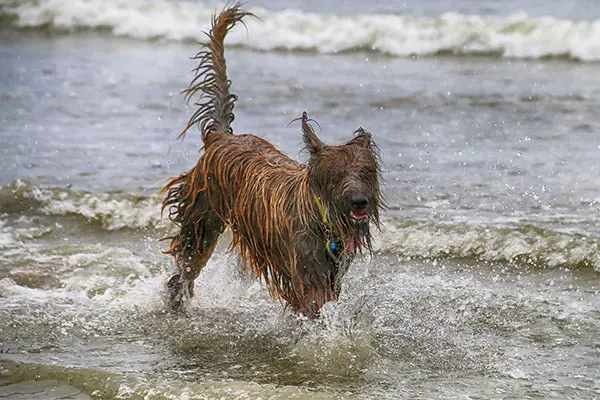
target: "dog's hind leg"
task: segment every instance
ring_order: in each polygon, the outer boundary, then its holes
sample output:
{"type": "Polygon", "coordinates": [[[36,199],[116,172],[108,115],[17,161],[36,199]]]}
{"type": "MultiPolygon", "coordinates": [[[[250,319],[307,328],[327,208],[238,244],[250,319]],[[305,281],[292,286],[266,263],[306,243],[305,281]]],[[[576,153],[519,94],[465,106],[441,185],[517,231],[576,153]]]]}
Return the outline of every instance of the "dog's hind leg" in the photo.
{"type": "Polygon", "coordinates": [[[167,283],[167,307],[173,311],[183,311],[190,298],[194,296],[194,281],[207,263],[215,248],[220,235],[224,229],[224,225],[219,216],[211,210],[203,210],[203,212],[192,212],[190,217],[181,227],[180,231],[173,239],[170,252],[174,257],[177,270],[175,274],[170,277],[167,283]]]}

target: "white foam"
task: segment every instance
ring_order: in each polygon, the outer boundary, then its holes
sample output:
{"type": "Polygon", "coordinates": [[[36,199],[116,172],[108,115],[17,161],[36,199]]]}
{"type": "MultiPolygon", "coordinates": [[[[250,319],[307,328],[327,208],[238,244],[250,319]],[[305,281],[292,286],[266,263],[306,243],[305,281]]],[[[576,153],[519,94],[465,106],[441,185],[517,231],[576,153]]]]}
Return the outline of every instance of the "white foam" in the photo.
{"type": "Polygon", "coordinates": [[[60,215],[73,214],[80,215],[92,221],[99,221],[105,230],[116,230],[124,228],[143,228],[147,227],[158,228],[164,228],[168,226],[168,218],[161,218],[160,205],[160,200],[159,196],[133,198],[116,194],[98,193],[81,193],[54,189],[54,190],[26,186],[21,189],[24,197],[32,198],[41,203],[40,211],[48,215],[60,215]]]}
{"type": "Polygon", "coordinates": [[[411,221],[410,226],[396,225],[400,222],[392,219],[383,224],[384,228],[376,243],[376,250],[398,254],[408,257],[431,258],[476,258],[484,261],[518,263],[527,262],[535,264],[540,268],[573,267],[588,265],[596,270],[600,268],[599,244],[596,238],[579,234],[540,229],[531,225],[515,223],[496,224],[492,223],[472,225],[467,223],[453,224],[438,224],[428,221],[411,221]]]}
{"type": "MultiPolygon", "coordinates": [[[[341,15],[307,13],[295,10],[270,11],[258,8],[250,8],[261,20],[247,18],[248,32],[241,28],[234,30],[228,39],[228,44],[263,50],[285,49],[292,50],[315,50],[326,54],[357,49],[366,49],[397,56],[428,55],[443,52],[458,54],[496,53],[505,57],[532,58],[563,56],[584,61],[600,60],[600,21],[585,21],[563,20],[551,17],[531,17],[523,12],[501,17],[447,13],[437,17],[413,17],[397,15],[377,15],[373,14],[341,15]]],[[[45,26],[64,31],[105,28],[115,35],[142,39],[193,40],[203,40],[203,31],[207,30],[212,13],[222,6],[208,6],[196,3],[158,0],[41,0],[4,8],[4,12],[16,16],[18,27],[38,27],[45,26]]]]}

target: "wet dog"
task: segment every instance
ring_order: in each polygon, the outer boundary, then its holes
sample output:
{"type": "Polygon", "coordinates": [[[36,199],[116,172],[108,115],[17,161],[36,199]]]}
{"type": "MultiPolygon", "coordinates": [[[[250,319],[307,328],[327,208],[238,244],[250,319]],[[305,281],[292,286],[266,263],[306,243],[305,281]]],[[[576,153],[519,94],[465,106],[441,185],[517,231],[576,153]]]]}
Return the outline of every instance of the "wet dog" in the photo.
{"type": "Polygon", "coordinates": [[[193,283],[210,257],[221,234],[229,227],[232,233],[231,249],[239,249],[243,266],[265,282],[272,296],[284,300],[296,312],[315,319],[324,303],[338,299],[341,288],[341,280],[356,254],[364,249],[371,251],[370,224],[379,227],[379,212],[381,208],[379,155],[370,133],[360,127],[346,144],[328,146],[318,138],[305,111],[300,118],[304,142],[311,159],[304,165],[283,154],[267,141],[251,134],[233,134],[234,106],[237,97],[231,93],[224,54],[224,41],[228,32],[250,14],[236,5],[214,17],[205,48],[194,57],[200,61],[190,86],[184,92],[188,101],[198,95],[197,109],[179,137],[184,136],[191,127],[199,126],[205,150],[191,170],[171,180],[164,188],[163,210],[168,210],[169,217],[179,228],[177,233],[169,238],[171,248],[166,252],[174,257],[177,271],[167,282],[169,308],[179,311],[193,295],[193,283]]]}

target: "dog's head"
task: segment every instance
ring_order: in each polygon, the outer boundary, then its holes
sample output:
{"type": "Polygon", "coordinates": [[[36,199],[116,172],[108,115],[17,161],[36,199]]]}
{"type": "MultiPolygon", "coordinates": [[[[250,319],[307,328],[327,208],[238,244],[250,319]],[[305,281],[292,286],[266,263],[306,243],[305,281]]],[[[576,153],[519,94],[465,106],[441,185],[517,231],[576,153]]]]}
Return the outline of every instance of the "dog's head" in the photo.
{"type": "Polygon", "coordinates": [[[369,221],[379,227],[379,210],[382,206],[380,190],[380,161],[377,147],[373,141],[371,134],[362,128],[354,131],[354,137],[345,144],[332,146],[324,144],[317,136],[305,112],[302,118],[303,139],[310,156],[308,166],[309,182],[314,193],[318,198],[326,212],[331,225],[344,242],[347,251],[354,252],[364,246],[370,247],[369,221]]]}

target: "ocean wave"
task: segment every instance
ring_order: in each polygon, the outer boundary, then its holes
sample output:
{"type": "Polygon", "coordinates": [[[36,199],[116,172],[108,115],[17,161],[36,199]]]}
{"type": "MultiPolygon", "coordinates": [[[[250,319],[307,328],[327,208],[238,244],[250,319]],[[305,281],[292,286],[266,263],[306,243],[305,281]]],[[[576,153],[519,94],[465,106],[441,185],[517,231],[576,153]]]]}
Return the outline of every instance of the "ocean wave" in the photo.
{"type": "Polygon", "coordinates": [[[389,253],[409,258],[436,259],[466,259],[491,263],[506,263],[519,266],[526,266],[534,269],[557,268],[577,269],[582,268],[591,268],[600,273],[600,242],[599,238],[577,233],[565,232],[536,226],[533,222],[527,223],[519,222],[502,224],[498,223],[480,223],[476,224],[462,223],[441,223],[430,221],[413,219],[401,220],[396,218],[389,220],[378,244],[378,250],[383,253],[389,253]]]}
{"type": "MultiPolygon", "coordinates": [[[[428,55],[447,53],[456,55],[489,54],[514,58],[537,58],[560,57],[583,61],[600,61],[600,21],[570,20],[551,17],[531,17],[522,11],[508,16],[487,16],[446,13],[436,17],[420,17],[386,14],[371,14],[341,15],[308,13],[295,10],[270,11],[260,8],[250,8],[261,20],[247,19],[248,30],[236,29],[228,39],[228,45],[241,46],[264,51],[277,50],[295,50],[333,53],[360,50],[373,51],[395,56],[428,55]]],[[[197,41],[203,39],[203,31],[207,30],[214,7],[192,2],[156,0],[40,0],[32,1],[9,2],[0,8],[0,18],[19,28],[43,28],[63,32],[102,29],[114,35],[146,40],[197,41]]]]}
{"type": "MultiPolygon", "coordinates": [[[[471,259],[476,261],[506,263],[537,268],[591,268],[600,272],[600,240],[596,237],[581,233],[567,232],[545,227],[543,221],[517,222],[441,222],[408,217],[404,220],[390,215],[385,219],[383,231],[377,235],[376,251],[411,258],[440,259],[471,259]]],[[[163,235],[172,225],[166,217],[161,217],[159,196],[138,196],[125,193],[91,193],[58,188],[43,188],[21,181],[16,181],[10,185],[0,188],[0,212],[30,216],[36,215],[61,216],[72,215],[79,217],[87,224],[97,224],[102,230],[113,231],[124,229],[159,229],[163,235]]],[[[18,230],[0,225],[0,248],[9,248],[8,244],[18,241],[35,239],[48,233],[46,228],[23,226],[18,230]]]]}
{"type": "MultiPolygon", "coordinates": [[[[64,367],[57,363],[47,364],[37,364],[2,360],[0,368],[9,397],[12,390],[18,395],[24,387],[10,387],[11,384],[24,383],[31,393],[48,395],[54,397],[56,392],[72,394],[78,398],[94,398],[127,400],[144,398],[163,399],[171,399],[210,400],[214,399],[225,400],[270,398],[276,399],[291,398],[334,399],[341,398],[339,394],[323,389],[310,391],[305,388],[288,385],[275,385],[235,379],[218,380],[214,379],[203,379],[198,382],[189,382],[183,379],[155,378],[153,382],[129,371],[125,373],[112,372],[108,369],[88,368],[73,366],[64,367]]],[[[344,392],[344,398],[353,398],[355,397],[344,392]]]]}
{"type": "Polygon", "coordinates": [[[127,228],[134,229],[146,229],[150,228],[163,229],[169,226],[168,218],[161,218],[161,200],[159,196],[146,196],[116,193],[95,193],[75,191],[70,189],[50,188],[42,188],[23,181],[18,180],[0,189],[0,212],[27,214],[35,215],[39,214],[52,216],[73,215],[83,217],[87,222],[98,223],[103,229],[111,231],[127,228]]]}

